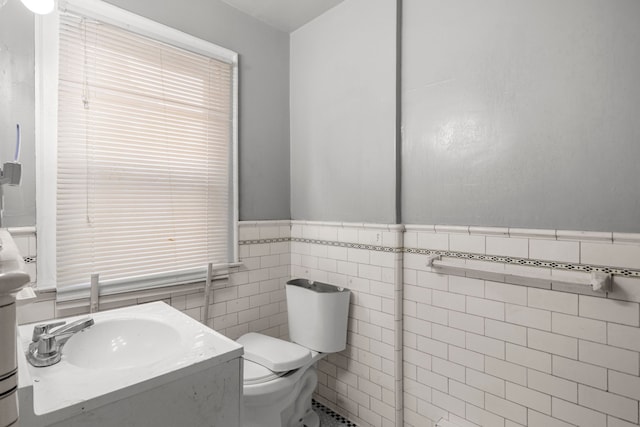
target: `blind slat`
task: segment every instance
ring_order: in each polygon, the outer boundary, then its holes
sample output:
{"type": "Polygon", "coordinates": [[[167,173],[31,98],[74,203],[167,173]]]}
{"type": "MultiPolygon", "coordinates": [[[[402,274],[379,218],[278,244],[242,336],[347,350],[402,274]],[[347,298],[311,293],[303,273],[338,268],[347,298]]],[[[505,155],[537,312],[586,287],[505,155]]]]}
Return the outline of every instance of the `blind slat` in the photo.
{"type": "Polygon", "coordinates": [[[91,274],[99,273],[102,281],[200,267],[209,262],[228,262],[230,198],[233,70],[230,64],[146,38],[119,28],[71,15],[61,15],[60,29],[57,206],[57,287],[62,288],[86,283],[91,274]]]}

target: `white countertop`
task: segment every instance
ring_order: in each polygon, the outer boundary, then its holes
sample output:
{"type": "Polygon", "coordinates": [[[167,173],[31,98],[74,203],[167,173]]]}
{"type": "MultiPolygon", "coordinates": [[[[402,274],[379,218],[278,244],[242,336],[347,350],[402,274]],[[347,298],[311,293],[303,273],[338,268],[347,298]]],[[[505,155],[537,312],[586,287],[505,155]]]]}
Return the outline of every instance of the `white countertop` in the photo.
{"type": "MultiPolygon", "coordinates": [[[[21,417],[25,409],[23,401],[28,405],[29,397],[33,397],[33,412],[36,416],[46,414],[47,423],[66,419],[70,417],[150,389],[242,356],[243,350],[242,346],[162,302],[145,304],[91,314],[97,324],[79,334],[90,334],[94,328],[103,322],[115,319],[125,319],[130,322],[140,319],[147,321],[161,321],[179,333],[179,338],[174,337],[169,341],[151,349],[149,362],[122,369],[116,365],[110,367],[92,366],[85,364],[78,366],[65,358],[65,348],[62,349],[62,361],[49,367],[37,368],[29,364],[24,355],[30,342],[34,324],[19,326],[18,344],[23,353],[19,360],[19,384],[21,417]],[[164,352],[161,357],[158,351],[164,352]]],[[[88,316],[83,315],[64,319],[69,322],[88,316]]]]}

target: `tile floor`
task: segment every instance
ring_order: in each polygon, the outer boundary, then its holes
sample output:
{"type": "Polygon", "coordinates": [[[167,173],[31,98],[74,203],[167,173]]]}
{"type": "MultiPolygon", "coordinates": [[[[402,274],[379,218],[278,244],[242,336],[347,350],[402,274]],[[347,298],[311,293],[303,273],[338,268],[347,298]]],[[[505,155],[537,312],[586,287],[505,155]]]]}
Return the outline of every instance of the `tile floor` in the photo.
{"type": "Polygon", "coordinates": [[[312,406],[315,411],[320,417],[320,427],[357,427],[357,425],[331,410],[313,399],[312,406]]]}

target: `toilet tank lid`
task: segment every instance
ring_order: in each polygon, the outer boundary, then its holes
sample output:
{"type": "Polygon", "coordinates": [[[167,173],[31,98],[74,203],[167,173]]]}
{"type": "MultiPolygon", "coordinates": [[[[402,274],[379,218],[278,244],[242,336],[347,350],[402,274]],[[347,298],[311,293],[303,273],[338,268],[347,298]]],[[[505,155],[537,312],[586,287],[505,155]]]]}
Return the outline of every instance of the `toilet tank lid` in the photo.
{"type": "Polygon", "coordinates": [[[310,350],[297,344],[257,333],[247,333],[239,338],[237,342],[244,346],[244,358],[265,367],[274,372],[284,372],[300,368],[312,360],[312,354],[310,350]]]}

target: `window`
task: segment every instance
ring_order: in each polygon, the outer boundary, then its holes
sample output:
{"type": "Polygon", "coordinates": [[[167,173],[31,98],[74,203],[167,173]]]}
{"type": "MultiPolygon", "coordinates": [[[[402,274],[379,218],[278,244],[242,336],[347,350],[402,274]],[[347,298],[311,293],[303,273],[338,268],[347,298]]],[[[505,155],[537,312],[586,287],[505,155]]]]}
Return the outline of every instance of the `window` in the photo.
{"type": "Polygon", "coordinates": [[[57,287],[59,300],[87,297],[92,274],[99,274],[103,294],[203,280],[208,263],[227,264],[237,261],[236,237],[237,209],[236,164],[237,56],[231,52],[98,1],[76,0],[65,3],[65,9],[52,18],[43,18],[39,40],[57,40],[57,46],[39,46],[42,110],[38,112],[44,133],[39,134],[38,189],[43,197],[38,197],[38,287],[57,287]],[[49,77],[52,66],[57,72],[55,78],[49,77]]]}

